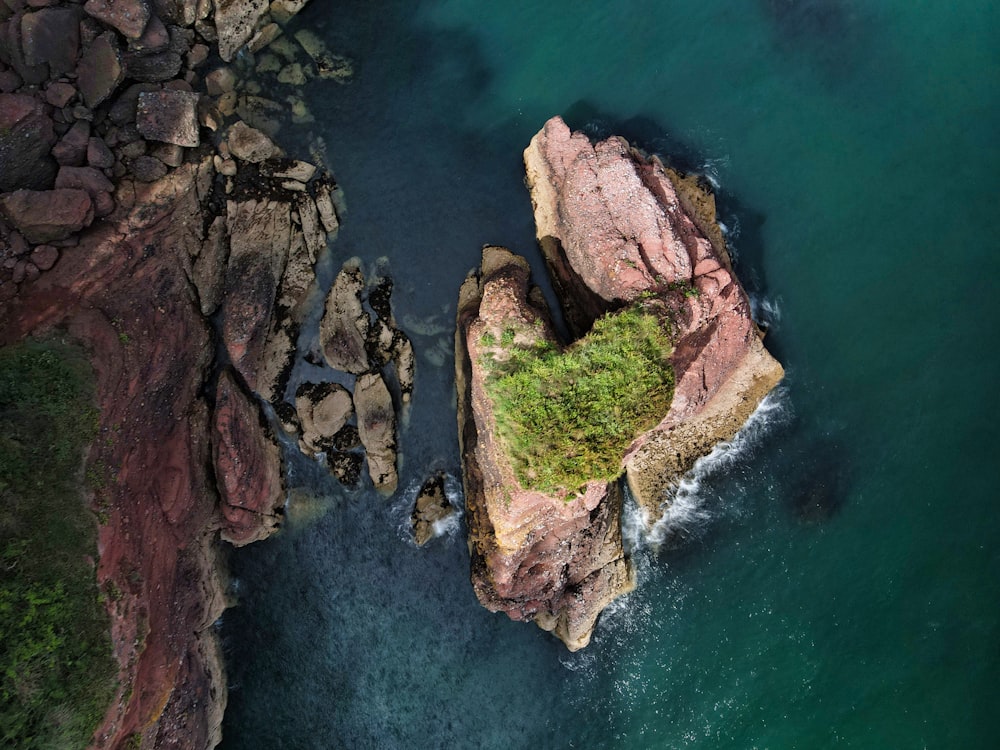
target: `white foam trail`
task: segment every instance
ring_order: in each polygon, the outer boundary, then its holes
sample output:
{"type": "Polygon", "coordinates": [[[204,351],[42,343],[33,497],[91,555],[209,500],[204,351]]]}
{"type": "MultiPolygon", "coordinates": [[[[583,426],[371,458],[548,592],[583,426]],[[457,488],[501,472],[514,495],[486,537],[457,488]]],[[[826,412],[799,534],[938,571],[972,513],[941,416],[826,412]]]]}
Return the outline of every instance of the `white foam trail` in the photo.
{"type": "Polygon", "coordinates": [[[751,312],[753,319],[765,328],[770,329],[777,329],[782,317],[781,301],[780,297],[772,298],[755,295],[750,295],[751,312]]]}
{"type": "MultiPolygon", "coordinates": [[[[689,537],[697,535],[713,517],[713,510],[706,506],[702,488],[706,479],[734,463],[759,442],[768,431],[787,417],[789,410],[786,389],[778,388],[763,399],[744,425],[731,440],[718,443],[711,452],[697,461],[691,470],[682,477],[673,495],[666,498],[661,506],[662,516],[650,526],[648,513],[638,505],[627,491],[623,514],[623,536],[628,550],[637,551],[647,547],[656,548],[668,539],[676,536],[689,537]]],[[[641,566],[636,573],[642,573],[641,566]]]]}
{"type": "MultiPolygon", "coordinates": [[[[455,538],[461,530],[464,513],[464,497],[461,481],[450,472],[444,474],[444,489],[445,495],[454,512],[446,518],[436,522],[432,526],[433,533],[432,538],[448,537],[455,538]]],[[[392,507],[392,513],[396,520],[397,534],[400,540],[412,546],[417,547],[411,522],[411,514],[418,494],[425,480],[415,477],[399,495],[399,499],[392,507]]]]}

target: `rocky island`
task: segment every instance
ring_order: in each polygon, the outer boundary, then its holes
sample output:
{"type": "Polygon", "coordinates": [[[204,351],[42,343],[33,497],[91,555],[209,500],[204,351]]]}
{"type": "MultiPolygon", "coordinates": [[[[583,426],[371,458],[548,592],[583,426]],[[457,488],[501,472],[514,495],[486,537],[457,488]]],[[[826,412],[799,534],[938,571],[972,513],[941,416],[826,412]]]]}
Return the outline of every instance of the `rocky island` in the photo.
{"type": "Polygon", "coordinates": [[[523,156],[535,215],[537,237],[575,343],[566,348],[557,340],[542,296],[530,285],[528,262],[503,248],[486,247],[481,267],[467,279],[460,292],[456,337],[456,375],[473,585],[482,605],[554,632],[572,651],[587,646],[600,611],[635,584],[621,541],[622,473],[647,519],[654,519],[683,474],[718,442],[732,437],[784,373],[779,363],[765,350],[746,295],[735,276],[709,190],[616,137],[594,144],[582,133],[573,133],[560,118],[552,118],[533,139],[523,156]],[[619,347],[607,361],[591,358],[575,369],[557,361],[589,349],[594,338],[617,340],[619,347]],[[530,392],[539,391],[542,426],[532,425],[530,392]],[[648,378],[644,396],[630,392],[638,378],[648,378]],[[581,406],[599,400],[607,405],[587,414],[581,406]],[[545,419],[551,431],[570,431],[566,436],[545,437],[545,419]],[[557,469],[566,458],[583,473],[557,469]]]}

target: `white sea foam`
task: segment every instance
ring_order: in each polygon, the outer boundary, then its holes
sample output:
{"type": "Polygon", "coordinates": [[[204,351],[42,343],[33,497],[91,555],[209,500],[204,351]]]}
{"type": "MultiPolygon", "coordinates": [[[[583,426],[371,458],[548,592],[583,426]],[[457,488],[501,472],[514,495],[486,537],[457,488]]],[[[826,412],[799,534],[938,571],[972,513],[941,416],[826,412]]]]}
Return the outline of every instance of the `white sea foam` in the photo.
{"type": "MultiPolygon", "coordinates": [[[[639,506],[627,490],[622,523],[626,548],[633,553],[647,548],[656,549],[668,539],[695,537],[703,530],[719,510],[708,506],[703,489],[706,479],[731,466],[757,444],[772,427],[787,418],[790,410],[786,389],[778,388],[763,399],[746,423],[731,440],[718,443],[709,454],[699,459],[691,470],[682,477],[675,490],[661,505],[662,516],[651,525],[647,511],[639,506]]],[[[642,564],[637,570],[641,582],[642,564]]]]}
{"type": "MultiPolygon", "coordinates": [[[[464,497],[461,481],[449,471],[444,476],[444,489],[445,495],[454,512],[446,518],[432,524],[433,538],[448,537],[451,541],[458,535],[462,527],[462,519],[464,515],[464,497]]],[[[411,514],[418,494],[426,478],[417,477],[411,480],[403,491],[398,494],[399,499],[392,507],[392,515],[396,521],[397,534],[401,541],[415,547],[416,543],[411,522],[411,514]]]]}
{"type": "Polygon", "coordinates": [[[768,297],[757,295],[749,295],[752,317],[756,321],[765,328],[770,329],[777,329],[782,317],[781,301],[781,297],[768,297]]]}

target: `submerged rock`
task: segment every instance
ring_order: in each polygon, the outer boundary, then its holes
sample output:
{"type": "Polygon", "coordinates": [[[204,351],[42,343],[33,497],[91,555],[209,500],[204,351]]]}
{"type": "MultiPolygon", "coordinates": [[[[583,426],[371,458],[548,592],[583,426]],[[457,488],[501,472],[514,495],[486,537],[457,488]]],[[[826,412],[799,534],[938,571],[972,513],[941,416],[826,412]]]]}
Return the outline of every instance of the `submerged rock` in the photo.
{"type": "Polygon", "coordinates": [[[417,495],[411,515],[411,525],[413,529],[415,541],[420,546],[426,544],[435,534],[435,525],[454,515],[455,510],[451,505],[445,493],[444,480],[444,474],[438,473],[427,480],[421,487],[417,495]]]}

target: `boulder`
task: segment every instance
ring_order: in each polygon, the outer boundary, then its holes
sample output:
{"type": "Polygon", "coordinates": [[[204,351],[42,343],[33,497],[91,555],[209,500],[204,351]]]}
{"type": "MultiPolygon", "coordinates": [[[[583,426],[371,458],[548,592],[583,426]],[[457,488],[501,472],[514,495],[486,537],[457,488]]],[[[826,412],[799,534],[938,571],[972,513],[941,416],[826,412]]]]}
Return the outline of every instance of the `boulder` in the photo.
{"type": "Polygon", "coordinates": [[[377,490],[389,495],[396,490],[398,482],[396,463],[396,419],[390,393],[381,375],[369,372],[359,376],[356,381],[353,399],[357,417],[359,438],[366,451],[369,474],[377,490]]]}
{"type": "Polygon", "coordinates": [[[259,163],[271,158],[279,153],[279,149],[274,144],[264,133],[238,120],[228,130],[228,146],[231,153],[239,159],[252,163],[259,163]]]}
{"type": "Polygon", "coordinates": [[[268,0],[216,0],[214,20],[218,37],[219,53],[224,61],[230,62],[240,48],[250,40],[256,29],[258,20],[267,12],[268,0]]]}
{"type": "Polygon", "coordinates": [[[45,93],[46,101],[56,108],[64,108],[77,94],[77,90],[73,85],[59,81],[48,84],[45,93]]]}
{"type": "Polygon", "coordinates": [[[0,195],[0,213],[24,235],[32,244],[41,244],[64,239],[90,225],[94,217],[93,202],[86,191],[78,189],[57,189],[45,191],[21,190],[0,195]]]}
{"type": "Polygon", "coordinates": [[[79,52],[80,40],[79,32],[80,12],[76,6],[44,8],[24,15],[21,20],[21,38],[24,57],[28,65],[40,65],[47,64],[52,77],[63,75],[74,70],[79,52]]]}
{"type": "Polygon", "coordinates": [[[87,0],[84,6],[84,11],[105,24],[116,29],[129,39],[138,40],[142,35],[150,19],[151,11],[147,0],[87,0]]]}
{"type": "Polygon", "coordinates": [[[370,326],[370,317],[362,307],[361,293],[364,288],[364,276],[356,264],[345,264],[335,280],[327,297],[324,314],[320,324],[320,342],[325,359],[332,368],[360,375],[371,368],[366,345],[370,326]]]}
{"type": "Polygon", "coordinates": [[[280,451],[257,403],[242,390],[227,370],[219,376],[216,394],[212,436],[215,473],[218,483],[223,518],[222,537],[238,547],[267,537],[278,528],[283,514],[284,492],[280,451]]]}
{"type": "Polygon", "coordinates": [[[302,444],[310,455],[333,447],[333,439],[353,416],[354,412],[351,394],[344,387],[334,383],[303,383],[296,391],[295,406],[302,432],[302,444]]]}
{"type": "Polygon", "coordinates": [[[158,82],[169,81],[178,75],[182,67],[182,57],[171,50],[152,54],[129,54],[124,57],[124,66],[127,77],[141,82],[158,82]]]}
{"type": "Polygon", "coordinates": [[[41,190],[51,187],[56,173],[56,166],[48,152],[57,141],[52,121],[46,113],[44,106],[33,97],[25,94],[0,94],[0,193],[24,188],[41,190]]]}
{"type": "MultiPolygon", "coordinates": [[[[52,155],[60,166],[81,167],[85,162],[90,136],[90,123],[84,120],[80,120],[75,122],[63,136],[52,150],[52,155]]],[[[63,187],[57,183],[56,187],[63,187]]]]}
{"type": "Polygon", "coordinates": [[[421,547],[434,536],[436,525],[454,515],[455,511],[448,500],[445,492],[444,481],[444,474],[438,473],[426,480],[418,492],[411,515],[411,525],[416,543],[421,547]]]}
{"type": "Polygon", "coordinates": [[[39,270],[43,271],[51,269],[57,261],[59,256],[58,249],[50,245],[38,245],[31,253],[31,261],[39,270]]]}
{"type": "Polygon", "coordinates": [[[165,89],[160,91],[140,92],[137,99],[136,120],[136,128],[144,138],[185,147],[197,147],[199,143],[199,128],[197,108],[199,97],[197,93],[165,89]]]}
{"type": "Polygon", "coordinates": [[[108,98],[122,81],[124,77],[120,51],[114,33],[108,30],[95,39],[84,52],[77,67],[77,82],[87,107],[93,109],[108,98]]]}
{"type": "Polygon", "coordinates": [[[114,164],[114,155],[102,139],[97,137],[90,137],[88,141],[86,156],[86,161],[88,165],[96,168],[103,169],[111,168],[114,164]]]}

